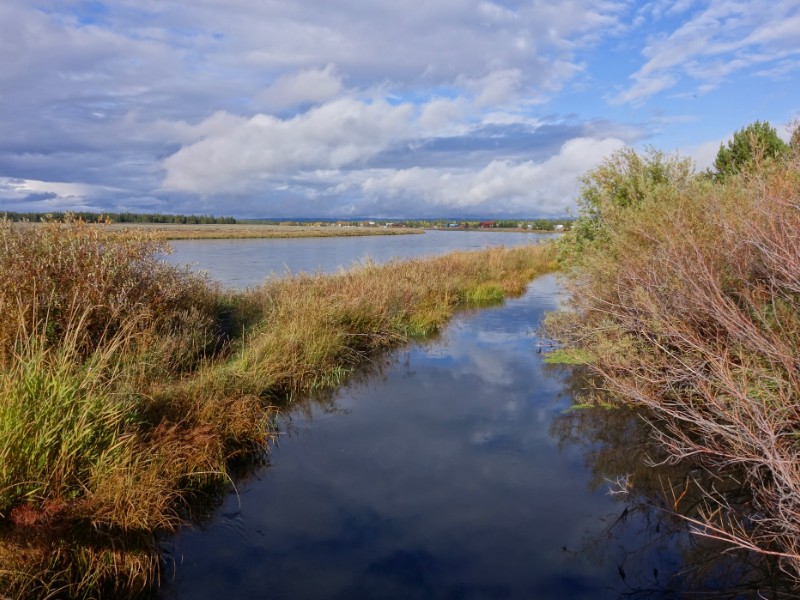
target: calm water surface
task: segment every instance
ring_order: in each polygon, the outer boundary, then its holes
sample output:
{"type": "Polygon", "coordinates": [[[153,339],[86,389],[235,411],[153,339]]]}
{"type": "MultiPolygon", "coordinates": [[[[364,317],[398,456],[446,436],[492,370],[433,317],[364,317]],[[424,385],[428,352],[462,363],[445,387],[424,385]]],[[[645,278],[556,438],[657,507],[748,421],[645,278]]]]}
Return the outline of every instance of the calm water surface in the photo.
{"type": "MultiPolygon", "coordinates": [[[[162,590],[162,598],[200,599],[235,598],[322,599],[538,598],[542,599],[677,598],[688,590],[705,591],[730,583],[731,575],[715,562],[720,549],[700,547],[657,507],[659,478],[651,474],[652,486],[636,493],[611,496],[609,480],[638,477],[649,436],[640,419],[621,411],[570,411],[570,385],[579,385],[569,373],[543,364],[533,330],[546,311],[555,309],[561,300],[555,278],[548,276],[534,281],[527,294],[502,306],[458,317],[438,340],[399,352],[375,372],[329,396],[304,403],[282,421],[282,435],[266,467],[238,484],[238,494],[230,494],[206,522],[164,543],[177,574],[162,590]],[[690,559],[702,563],[702,570],[689,567],[690,559]]],[[[736,567],[733,582],[742,581],[742,568],[736,567]]]]}
{"type": "Polygon", "coordinates": [[[244,287],[258,284],[273,274],[282,275],[288,272],[333,272],[342,267],[347,267],[369,258],[377,262],[383,262],[396,258],[407,258],[440,254],[452,251],[502,245],[509,246],[537,243],[558,234],[547,234],[481,231],[433,231],[422,234],[326,238],[263,239],[241,240],[178,240],[170,242],[176,251],[166,259],[175,264],[192,264],[208,272],[211,278],[232,287],[244,287]]]}
{"type": "Polygon", "coordinates": [[[560,380],[545,375],[530,332],[544,311],[556,307],[559,292],[552,277],[539,280],[524,299],[457,319],[441,340],[403,352],[382,374],[338,392],[330,401],[307,405],[284,423],[285,434],[272,454],[272,466],[239,487],[239,496],[228,496],[217,517],[205,527],[178,536],[172,554],[180,563],[170,598],[219,598],[226,594],[239,598],[395,598],[572,597],[595,598],[609,578],[605,567],[576,563],[562,547],[575,547],[600,518],[617,509],[612,499],[587,489],[588,476],[580,452],[573,448],[560,451],[550,431],[551,421],[567,407],[569,399],[559,397],[560,380]]]}
{"type": "MultiPolygon", "coordinates": [[[[536,279],[524,296],[497,307],[457,317],[439,339],[395,353],[363,377],[331,395],[301,402],[281,422],[281,435],[266,465],[236,484],[238,493],[227,495],[205,521],[163,542],[163,548],[174,573],[159,592],[162,599],[274,598],[281,599],[468,599],[499,598],[580,599],[712,597],[717,598],[784,598],[772,566],[721,552],[722,548],[687,535],[684,523],[664,510],[665,485],[686,482],[691,466],[644,467],[646,457],[658,457],[649,429],[637,415],[621,410],[570,410],[573,390],[584,386],[578,371],[543,364],[535,331],[546,311],[557,309],[562,298],[555,277],[536,279]]],[[[193,261],[228,285],[250,285],[273,271],[331,271],[369,256],[377,260],[494,244],[530,243],[538,239],[530,234],[430,232],[423,235],[371,238],[176,242],[175,262],[193,261]]]]}

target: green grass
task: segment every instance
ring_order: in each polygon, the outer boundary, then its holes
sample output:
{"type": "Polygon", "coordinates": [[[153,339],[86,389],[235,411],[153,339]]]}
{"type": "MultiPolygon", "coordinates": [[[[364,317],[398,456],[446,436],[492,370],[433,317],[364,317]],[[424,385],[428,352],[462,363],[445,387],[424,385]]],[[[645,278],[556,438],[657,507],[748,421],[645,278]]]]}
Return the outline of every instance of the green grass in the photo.
{"type": "Polygon", "coordinates": [[[35,338],[21,353],[13,368],[0,374],[0,438],[4,439],[0,452],[0,506],[4,512],[23,503],[38,504],[47,501],[71,501],[80,495],[82,484],[92,478],[94,472],[112,469],[122,453],[130,450],[129,438],[125,437],[126,423],[132,413],[130,401],[115,394],[114,385],[102,363],[105,357],[96,355],[86,362],[76,361],[71,347],[46,348],[35,338]]]}
{"type": "Polygon", "coordinates": [[[544,362],[548,364],[575,365],[584,365],[592,363],[592,357],[590,353],[584,350],[576,348],[565,348],[553,350],[544,355],[544,362]]]}

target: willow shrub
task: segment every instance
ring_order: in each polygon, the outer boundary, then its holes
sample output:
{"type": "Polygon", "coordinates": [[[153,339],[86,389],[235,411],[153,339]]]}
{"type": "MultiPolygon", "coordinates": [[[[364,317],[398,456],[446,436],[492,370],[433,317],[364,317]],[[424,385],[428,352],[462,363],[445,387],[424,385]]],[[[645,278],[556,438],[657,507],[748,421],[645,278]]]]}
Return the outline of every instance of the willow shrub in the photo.
{"type": "Polygon", "coordinates": [[[586,247],[567,275],[574,311],[550,317],[547,328],[571,350],[590,360],[590,368],[600,377],[603,396],[650,409],[658,422],[657,434],[676,460],[690,456],[712,469],[743,468],[754,497],[750,514],[734,514],[724,497],[709,490],[706,509],[695,523],[701,532],[745,548],[778,555],[789,572],[800,576],[800,319],[800,169],[797,155],[763,165],[760,170],[715,184],[701,177],[683,186],[656,186],[635,206],[613,208],[603,213],[604,243],[586,247]]]}

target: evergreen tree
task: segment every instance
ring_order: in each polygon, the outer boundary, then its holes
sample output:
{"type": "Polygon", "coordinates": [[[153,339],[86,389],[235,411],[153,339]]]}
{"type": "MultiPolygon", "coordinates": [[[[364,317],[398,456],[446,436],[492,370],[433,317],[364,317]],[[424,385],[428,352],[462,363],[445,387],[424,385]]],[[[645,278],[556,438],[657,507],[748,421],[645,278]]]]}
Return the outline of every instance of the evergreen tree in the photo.
{"type": "Polygon", "coordinates": [[[775,129],[767,122],[756,121],[736,132],[731,140],[726,145],[722,144],[716,157],[714,165],[716,171],[715,176],[719,181],[741,172],[751,172],[757,169],[766,161],[774,159],[785,154],[788,150],[788,146],[778,135],[775,129]]]}

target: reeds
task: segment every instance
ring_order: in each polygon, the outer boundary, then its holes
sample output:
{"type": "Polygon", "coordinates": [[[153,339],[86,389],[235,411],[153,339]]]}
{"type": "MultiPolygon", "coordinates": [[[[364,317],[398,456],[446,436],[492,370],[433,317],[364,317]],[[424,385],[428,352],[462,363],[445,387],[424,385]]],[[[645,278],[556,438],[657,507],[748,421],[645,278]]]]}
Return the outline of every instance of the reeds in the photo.
{"type": "Polygon", "coordinates": [[[600,376],[601,392],[622,402],[648,408],[657,422],[656,433],[674,461],[690,457],[712,470],[741,468],[754,496],[748,513],[736,512],[724,494],[708,488],[705,513],[692,523],[700,534],[725,540],[739,547],[782,557],[785,570],[800,578],[800,301],[800,166],[797,155],[766,165],[757,173],[737,176],[721,185],[698,179],[685,189],[656,189],[640,206],[608,216],[608,243],[589,252],[570,279],[575,311],[550,319],[550,332],[591,359],[590,368],[600,376]]]}
{"type": "Polygon", "coordinates": [[[0,594],[16,598],[134,596],[151,588],[159,579],[158,535],[172,531],[188,516],[193,498],[221,490],[229,478],[228,465],[235,456],[262,456],[272,432],[273,412],[298,394],[336,386],[382,351],[437,330],[457,309],[499,301],[504,295],[520,293],[534,275],[554,268],[552,249],[543,246],[489,250],[378,266],[370,263],[331,276],[301,275],[274,281],[254,290],[223,293],[204,279],[159,261],[164,245],[140,230],[124,233],[78,222],[21,228],[0,221],[0,366],[0,437],[0,594]]]}

